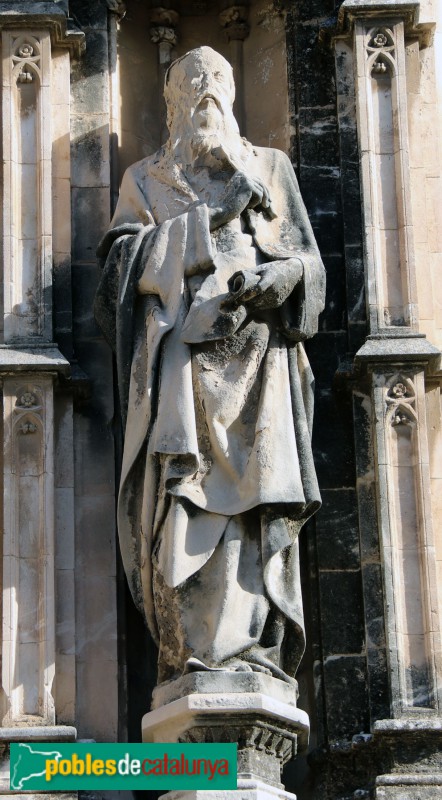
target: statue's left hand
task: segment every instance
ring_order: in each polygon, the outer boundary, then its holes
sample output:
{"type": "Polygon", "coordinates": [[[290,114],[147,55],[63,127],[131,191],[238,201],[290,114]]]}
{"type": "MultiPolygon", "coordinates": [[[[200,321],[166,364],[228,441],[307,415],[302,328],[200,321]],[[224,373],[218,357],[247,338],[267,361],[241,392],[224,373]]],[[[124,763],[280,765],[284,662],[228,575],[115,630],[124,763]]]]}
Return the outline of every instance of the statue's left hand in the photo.
{"type": "Polygon", "coordinates": [[[267,263],[261,266],[257,274],[261,276],[254,292],[254,296],[249,299],[246,304],[248,308],[270,309],[279,307],[286,300],[302,277],[303,273],[303,265],[299,258],[292,258],[285,260],[280,260],[267,263]]]}

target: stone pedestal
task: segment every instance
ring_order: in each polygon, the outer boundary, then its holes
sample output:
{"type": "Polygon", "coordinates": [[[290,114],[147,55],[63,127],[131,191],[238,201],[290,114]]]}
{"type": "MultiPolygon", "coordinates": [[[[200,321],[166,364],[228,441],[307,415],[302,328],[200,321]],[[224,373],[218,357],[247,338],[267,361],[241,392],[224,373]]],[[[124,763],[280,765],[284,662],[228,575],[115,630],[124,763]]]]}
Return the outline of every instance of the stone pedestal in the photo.
{"type": "MultiPolygon", "coordinates": [[[[306,748],[308,742],[309,722],[307,714],[296,707],[296,687],[273,678],[255,673],[230,673],[221,671],[193,673],[156,689],[153,698],[153,710],[144,716],[142,724],[143,742],[199,743],[230,742],[238,744],[238,787],[237,791],[210,792],[210,800],[216,800],[219,793],[224,800],[237,797],[251,799],[281,797],[294,799],[294,795],[286,792],[281,782],[281,771],[284,765],[294,757],[298,751],[306,748]]],[[[185,792],[175,791],[163,796],[170,800],[202,800],[205,791],[185,792]]]]}
{"type": "Polygon", "coordinates": [[[369,800],[432,800],[442,797],[442,720],[439,716],[414,714],[400,719],[384,719],[375,721],[372,733],[354,735],[351,740],[342,740],[327,748],[319,748],[308,756],[310,765],[317,775],[317,798],[335,797],[327,787],[339,787],[339,797],[349,797],[369,800]]]}
{"type": "Polygon", "coordinates": [[[29,744],[43,742],[47,743],[64,742],[76,742],[77,730],[73,726],[57,725],[40,725],[32,727],[6,727],[0,728],[0,795],[29,800],[49,800],[57,798],[61,800],[76,800],[77,792],[61,793],[37,793],[24,791],[19,793],[10,790],[10,744],[21,742],[29,744]]]}
{"type": "Polygon", "coordinates": [[[239,777],[238,780],[237,790],[225,791],[174,791],[161,796],[159,800],[238,800],[238,796],[243,800],[296,800],[296,796],[292,793],[287,792],[282,788],[278,788],[261,781],[246,779],[239,777]]]}
{"type": "Polygon", "coordinates": [[[384,759],[384,764],[389,771],[376,777],[375,800],[431,800],[442,797],[442,720],[435,715],[424,718],[417,714],[415,719],[411,717],[393,720],[379,720],[374,725],[374,741],[384,759]]]}

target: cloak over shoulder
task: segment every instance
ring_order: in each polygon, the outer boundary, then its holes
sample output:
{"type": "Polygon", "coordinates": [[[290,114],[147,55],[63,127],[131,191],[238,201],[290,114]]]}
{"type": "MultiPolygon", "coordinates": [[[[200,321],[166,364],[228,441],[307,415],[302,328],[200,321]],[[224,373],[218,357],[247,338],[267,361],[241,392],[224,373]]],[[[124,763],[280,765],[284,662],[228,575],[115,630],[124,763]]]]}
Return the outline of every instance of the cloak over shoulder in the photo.
{"type": "MultiPolygon", "coordinates": [[[[120,398],[125,427],[125,439],[118,511],[118,526],[123,561],[135,601],[145,614],[153,634],[156,629],[151,592],[151,553],[155,512],[158,516],[156,492],[161,460],[170,459],[170,491],[181,474],[191,474],[199,468],[199,455],[192,389],[192,348],[180,335],[189,310],[186,275],[194,274],[209,275],[216,267],[216,254],[210,233],[207,206],[199,200],[166,149],[132,166],[124,176],[119,202],[109,231],[97,251],[104,267],[95,307],[97,320],[116,354],[120,398]],[[167,436],[158,436],[159,421],[163,410],[159,386],[173,388],[167,407],[167,436]]],[[[303,278],[279,311],[279,326],[287,342],[287,359],[296,446],[304,495],[303,507],[295,512],[297,530],[318,507],[320,502],[310,445],[313,406],[312,377],[301,341],[317,332],[317,318],[324,305],[324,270],[291,164],[281,151],[250,147],[246,170],[260,178],[269,190],[275,217],[251,210],[244,212],[255,246],[267,261],[296,258],[302,262],[303,278]]],[[[263,549],[263,562],[269,596],[288,618],[296,619],[287,594],[288,579],[284,574],[284,551],[290,546],[286,532],[271,524],[263,549]]]]}

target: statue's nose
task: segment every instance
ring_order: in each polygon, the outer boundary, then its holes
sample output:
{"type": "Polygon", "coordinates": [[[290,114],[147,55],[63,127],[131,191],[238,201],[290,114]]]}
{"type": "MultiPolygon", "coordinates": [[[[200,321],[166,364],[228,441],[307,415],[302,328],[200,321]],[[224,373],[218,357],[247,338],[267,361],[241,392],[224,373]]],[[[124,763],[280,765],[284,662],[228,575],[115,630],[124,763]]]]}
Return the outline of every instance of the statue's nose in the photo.
{"type": "Polygon", "coordinates": [[[205,91],[208,89],[210,81],[210,76],[207,74],[203,73],[200,78],[200,89],[201,91],[205,91]]]}

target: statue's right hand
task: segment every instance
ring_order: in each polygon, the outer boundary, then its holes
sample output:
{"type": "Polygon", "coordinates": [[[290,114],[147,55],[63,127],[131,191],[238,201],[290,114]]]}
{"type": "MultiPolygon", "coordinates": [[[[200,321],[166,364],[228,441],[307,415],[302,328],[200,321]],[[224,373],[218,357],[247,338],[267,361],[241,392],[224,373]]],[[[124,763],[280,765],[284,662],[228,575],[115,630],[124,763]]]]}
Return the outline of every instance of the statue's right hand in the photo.
{"type": "Polygon", "coordinates": [[[240,216],[245,209],[260,206],[264,208],[269,208],[270,204],[270,197],[267,189],[260,179],[251,176],[237,170],[227,184],[226,188],[221,198],[221,205],[217,208],[209,208],[209,213],[210,229],[213,230],[240,216]]]}

